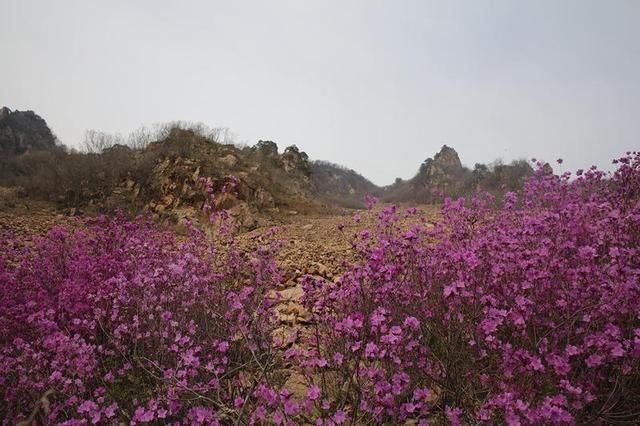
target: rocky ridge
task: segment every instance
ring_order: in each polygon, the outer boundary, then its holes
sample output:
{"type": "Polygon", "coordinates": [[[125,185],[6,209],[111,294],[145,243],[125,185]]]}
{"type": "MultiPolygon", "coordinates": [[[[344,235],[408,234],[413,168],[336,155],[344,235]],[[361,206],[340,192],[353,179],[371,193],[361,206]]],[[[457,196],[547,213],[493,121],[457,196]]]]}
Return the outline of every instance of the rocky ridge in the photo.
{"type": "MultiPolygon", "coordinates": [[[[515,162],[509,165],[497,164],[490,166],[478,164],[471,170],[463,166],[456,150],[446,145],[433,157],[425,160],[413,178],[408,180],[397,179],[394,184],[384,187],[377,186],[353,170],[331,163],[311,160],[293,144],[280,153],[274,141],[261,140],[253,147],[242,147],[217,142],[210,136],[200,132],[178,127],[169,128],[158,140],[143,147],[132,148],[117,144],[96,152],[82,153],[66,151],[55,145],[55,138],[42,118],[31,112],[12,111],[5,107],[0,110],[0,162],[6,163],[3,174],[14,174],[7,179],[14,184],[26,181],[24,186],[41,197],[51,195],[63,206],[73,210],[111,211],[115,209],[129,210],[133,213],[148,212],[158,219],[179,222],[196,219],[206,199],[201,183],[201,178],[210,178],[219,190],[231,175],[239,180],[234,194],[227,193],[218,198],[216,207],[227,208],[244,230],[254,229],[261,219],[281,219],[298,214],[335,211],[341,208],[362,208],[365,195],[375,195],[387,202],[430,203],[441,202],[445,196],[457,197],[467,195],[478,190],[519,189],[533,170],[526,162],[515,162]],[[35,150],[44,155],[29,155],[35,150]],[[47,157],[47,147],[52,154],[47,157]],[[8,158],[18,158],[13,163],[8,158]]],[[[0,187],[4,178],[0,172],[0,187]]]]}

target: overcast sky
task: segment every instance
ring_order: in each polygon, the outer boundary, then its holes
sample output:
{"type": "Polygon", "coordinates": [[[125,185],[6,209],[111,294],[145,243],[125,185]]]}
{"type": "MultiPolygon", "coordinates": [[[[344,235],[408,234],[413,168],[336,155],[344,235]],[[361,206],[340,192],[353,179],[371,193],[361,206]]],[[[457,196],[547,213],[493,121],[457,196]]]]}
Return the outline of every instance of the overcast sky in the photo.
{"type": "Polygon", "coordinates": [[[0,104],[15,109],[31,109],[42,115],[65,145],[79,146],[86,128],[125,133],[142,125],[174,120],[198,121],[231,128],[239,140],[253,145],[258,139],[274,140],[281,148],[294,143],[312,157],[347,165],[379,184],[389,184],[397,177],[409,178],[417,171],[419,164],[445,144],[457,149],[464,164],[521,158],[565,159],[565,171],[596,164],[607,169],[611,159],[640,146],[640,0],[566,1],[346,1],[48,1],[0,0],[0,104]]]}

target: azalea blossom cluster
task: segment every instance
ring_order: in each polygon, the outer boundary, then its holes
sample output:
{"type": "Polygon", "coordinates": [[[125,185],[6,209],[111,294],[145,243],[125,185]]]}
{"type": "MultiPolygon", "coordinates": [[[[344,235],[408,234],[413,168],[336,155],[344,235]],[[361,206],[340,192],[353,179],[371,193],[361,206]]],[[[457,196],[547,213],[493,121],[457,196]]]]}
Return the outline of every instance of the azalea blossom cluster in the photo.
{"type": "Polygon", "coordinates": [[[178,241],[172,233],[159,230],[156,225],[143,219],[131,221],[120,215],[112,219],[100,217],[75,230],[56,228],[32,243],[17,235],[5,235],[0,242],[0,409],[2,424],[37,421],[44,424],[117,424],[122,421],[132,424],[148,423],[223,424],[250,417],[257,407],[257,389],[279,388],[275,367],[278,362],[277,348],[272,340],[273,319],[270,299],[264,296],[281,278],[274,261],[272,245],[260,246],[254,251],[243,251],[230,239],[221,247],[216,247],[201,233],[194,230],[189,238],[178,241]]]}
{"type": "Polygon", "coordinates": [[[305,284],[305,304],[314,314],[316,326],[311,348],[290,354],[305,368],[309,382],[321,389],[315,403],[321,424],[333,424],[335,412],[344,412],[348,423],[400,423],[409,419],[422,424],[445,419],[454,425],[466,423],[548,424],[599,423],[632,423],[640,421],[640,218],[640,154],[630,153],[618,161],[619,168],[612,177],[594,168],[558,176],[546,173],[541,163],[521,194],[507,193],[499,206],[491,195],[479,195],[467,200],[445,201],[442,220],[433,226],[416,217],[416,209],[401,211],[392,205],[381,210],[377,228],[360,232],[352,242],[361,259],[337,283],[309,277],[305,284]]]}

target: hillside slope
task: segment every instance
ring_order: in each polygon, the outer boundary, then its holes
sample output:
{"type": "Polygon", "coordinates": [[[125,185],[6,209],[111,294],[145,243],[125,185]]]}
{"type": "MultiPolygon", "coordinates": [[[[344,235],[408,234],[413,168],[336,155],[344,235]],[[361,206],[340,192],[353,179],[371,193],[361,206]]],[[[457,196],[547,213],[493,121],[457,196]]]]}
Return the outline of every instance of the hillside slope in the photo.
{"type": "Polygon", "coordinates": [[[362,208],[364,205],[364,197],[369,194],[372,195],[380,195],[383,190],[355,171],[339,165],[328,162],[318,160],[311,163],[311,177],[317,195],[328,203],[350,208],[362,208]]]}

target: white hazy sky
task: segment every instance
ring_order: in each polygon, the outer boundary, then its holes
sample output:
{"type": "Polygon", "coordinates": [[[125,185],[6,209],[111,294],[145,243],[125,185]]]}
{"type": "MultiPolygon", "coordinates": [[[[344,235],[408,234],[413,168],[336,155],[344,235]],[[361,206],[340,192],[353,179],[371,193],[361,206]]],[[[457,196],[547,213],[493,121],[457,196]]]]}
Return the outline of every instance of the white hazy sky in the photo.
{"type": "Polygon", "coordinates": [[[65,145],[79,146],[86,128],[125,133],[142,125],[174,120],[202,121],[212,126],[230,127],[240,141],[274,140],[282,148],[295,143],[312,157],[348,165],[379,184],[390,184],[395,177],[410,178],[424,159],[433,155],[444,143],[455,147],[465,164],[522,158],[565,159],[565,171],[596,164],[607,169],[612,158],[640,146],[640,1],[603,0],[501,1],[348,1],[60,1],[0,0],[0,104],[15,109],[31,109],[43,116],[65,145]]]}

